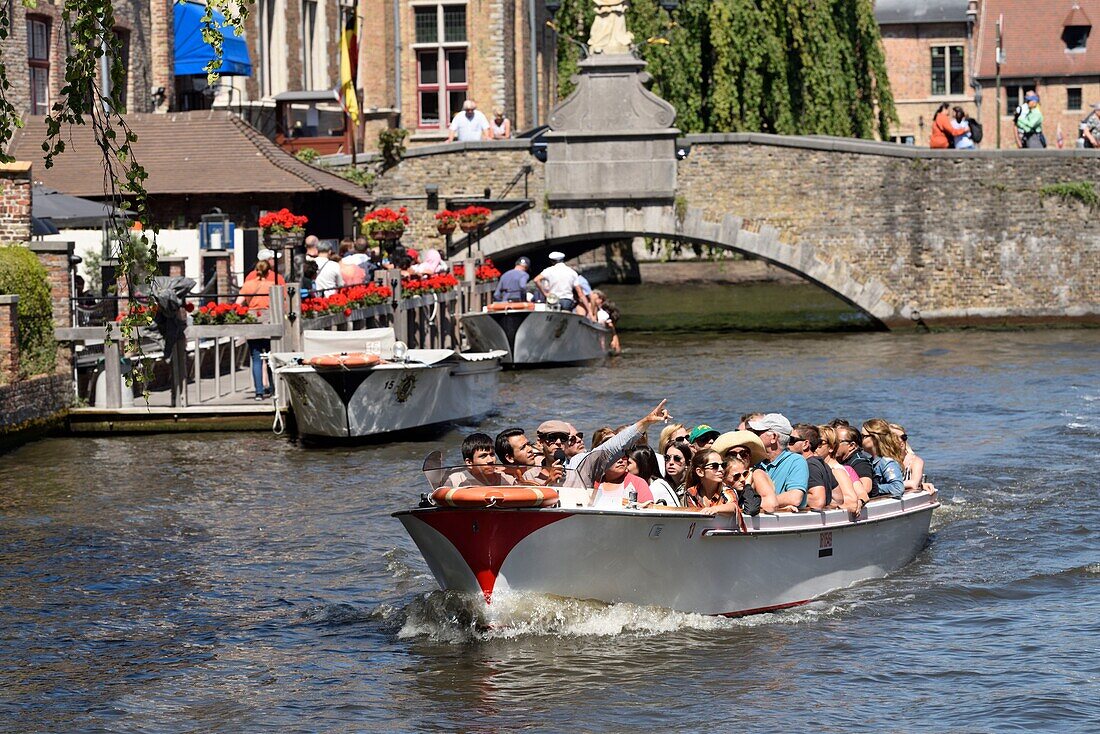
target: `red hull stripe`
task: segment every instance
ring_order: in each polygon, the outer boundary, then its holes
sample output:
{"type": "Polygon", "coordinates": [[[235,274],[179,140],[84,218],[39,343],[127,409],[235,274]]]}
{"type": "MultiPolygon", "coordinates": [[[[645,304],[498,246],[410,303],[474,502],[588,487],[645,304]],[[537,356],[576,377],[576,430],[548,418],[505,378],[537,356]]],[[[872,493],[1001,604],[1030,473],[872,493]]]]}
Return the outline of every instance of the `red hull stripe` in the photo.
{"type": "Polygon", "coordinates": [[[557,521],[570,517],[573,513],[518,512],[489,509],[485,510],[444,510],[425,513],[418,518],[444,536],[464,559],[476,578],[488,604],[499,572],[508,554],[517,544],[532,533],[557,521]]]}
{"type": "Polygon", "coordinates": [[[751,609],[732,612],[723,613],[717,616],[733,617],[737,617],[782,610],[798,606],[808,603],[811,600],[801,600],[782,604],[751,609]]]}

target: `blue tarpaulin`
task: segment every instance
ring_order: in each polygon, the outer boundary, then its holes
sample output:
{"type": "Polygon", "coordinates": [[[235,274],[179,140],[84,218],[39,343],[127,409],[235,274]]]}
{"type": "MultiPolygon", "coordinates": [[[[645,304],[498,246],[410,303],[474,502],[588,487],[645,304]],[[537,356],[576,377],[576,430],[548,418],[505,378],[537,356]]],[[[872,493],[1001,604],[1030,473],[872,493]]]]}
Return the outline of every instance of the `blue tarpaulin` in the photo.
{"type": "MultiPolygon", "coordinates": [[[[213,52],[202,36],[202,17],[205,11],[205,5],[191,2],[181,2],[174,5],[175,45],[174,72],[176,76],[206,75],[205,67],[213,58],[213,52]]],[[[247,46],[243,37],[235,36],[231,28],[224,27],[225,17],[216,10],[213,15],[215,25],[224,32],[223,61],[218,71],[221,75],[251,76],[252,68],[247,46]]]]}

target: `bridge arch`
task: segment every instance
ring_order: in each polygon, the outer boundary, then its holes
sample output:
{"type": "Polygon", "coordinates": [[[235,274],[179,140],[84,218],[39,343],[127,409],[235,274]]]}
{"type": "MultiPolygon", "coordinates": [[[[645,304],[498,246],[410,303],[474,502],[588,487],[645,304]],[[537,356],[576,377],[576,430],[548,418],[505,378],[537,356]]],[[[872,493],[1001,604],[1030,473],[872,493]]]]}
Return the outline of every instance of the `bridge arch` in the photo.
{"type": "Polygon", "coordinates": [[[768,225],[755,226],[730,213],[718,221],[708,219],[702,210],[690,208],[679,212],[672,206],[643,206],[605,206],[588,208],[572,207],[540,211],[530,210],[481,238],[478,247],[482,255],[504,260],[541,254],[582,242],[618,240],[642,236],[713,246],[758,257],[822,287],[864,312],[884,327],[908,322],[919,317],[914,307],[874,277],[862,277],[857,265],[836,257],[829,257],[819,243],[782,243],[777,229],[768,225]]]}

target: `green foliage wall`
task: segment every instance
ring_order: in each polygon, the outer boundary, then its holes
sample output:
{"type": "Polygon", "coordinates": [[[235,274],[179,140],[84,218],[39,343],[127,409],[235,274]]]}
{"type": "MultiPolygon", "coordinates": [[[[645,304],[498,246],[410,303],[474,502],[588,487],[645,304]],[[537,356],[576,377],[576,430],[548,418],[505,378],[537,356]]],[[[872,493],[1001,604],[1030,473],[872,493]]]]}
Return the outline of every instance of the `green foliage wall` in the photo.
{"type": "MultiPolygon", "coordinates": [[[[889,123],[896,118],[879,31],[873,16],[873,0],[682,0],[673,24],[655,0],[634,0],[628,12],[628,26],[654,80],[652,90],[677,108],[677,127],[686,132],[758,131],[785,134],[823,134],[861,138],[887,137],[889,123]],[[667,37],[669,45],[646,44],[647,38],[667,37]]],[[[593,13],[591,0],[565,0],[555,19],[562,32],[586,42],[593,13]]],[[[581,55],[578,46],[561,37],[558,44],[559,96],[564,97],[574,88],[571,80],[581,55]]]]}
{"type": "Polygon", "coordinates": [[[56,362],[56,344],[53,334],[54,330],[51,295],[46,271],[33,252],[21,245],[0,246],[0,294],[19,295],[18,312],[19,324],[20,368],[23,377],[53,372],[56,362]]]}

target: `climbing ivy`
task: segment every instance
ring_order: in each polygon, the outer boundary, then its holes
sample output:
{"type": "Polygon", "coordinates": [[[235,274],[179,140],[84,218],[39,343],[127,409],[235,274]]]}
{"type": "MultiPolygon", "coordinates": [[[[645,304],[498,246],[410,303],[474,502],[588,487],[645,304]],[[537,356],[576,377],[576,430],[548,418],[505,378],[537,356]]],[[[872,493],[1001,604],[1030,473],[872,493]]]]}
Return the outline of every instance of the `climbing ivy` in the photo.
{"type": "MultiPolygon", "coordinates": [[[[638,55],[648,62],[647,72],[653,77],[653,91],[677,107],[677,127],[686,132],[760,131],[787,134],[823,134],[860,137],[887,136],[890,122],[897,119],[878,27],[873,15],[873,0],[683,0],[673,19],[652,0],[634,0],[628,11],[628,26],[634,34],[638,55]]],[[[554,21],[560,33],[586,40],[592,17],[592,0],[565,0],[554,21]]],[[[563,97],[571,91],[581,51],[576,44],[558,37],[558,93],[563,97]]]]}

